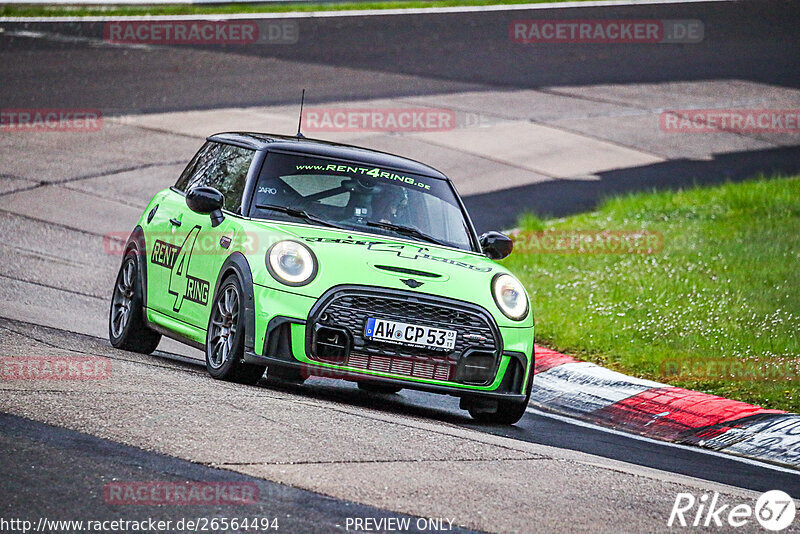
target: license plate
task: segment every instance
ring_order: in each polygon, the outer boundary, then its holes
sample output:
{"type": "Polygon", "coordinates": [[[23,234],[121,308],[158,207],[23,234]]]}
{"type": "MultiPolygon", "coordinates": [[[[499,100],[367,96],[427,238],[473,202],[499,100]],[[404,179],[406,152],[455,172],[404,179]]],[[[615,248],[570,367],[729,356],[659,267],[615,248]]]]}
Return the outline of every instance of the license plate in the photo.
{"type": "Polygon", "coordinates": [[[405,345],[430,348],[436,350],[443,350],[448,351],[454,349],[457,335],[457,331],[436,328],[374,318],[367,318],[364,336],[369,339],[405,345]]]}

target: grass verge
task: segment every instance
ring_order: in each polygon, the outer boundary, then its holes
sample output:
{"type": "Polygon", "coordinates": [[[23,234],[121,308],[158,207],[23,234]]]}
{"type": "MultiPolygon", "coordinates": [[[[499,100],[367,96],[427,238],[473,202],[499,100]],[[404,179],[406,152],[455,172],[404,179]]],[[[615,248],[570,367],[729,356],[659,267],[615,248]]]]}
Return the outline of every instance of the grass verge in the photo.
{"type": "Polygon", "coordinates": [[[409,0],[408,1],[360,2],[288,3],[223,4],[205,5],[189,5],[173,4],[142,6],[130,6],[109,4],[101,6],[72,6],[21,4],[0,4],[0,17],[111,16],[178,15],[202,15],[271,13],[376,9],[398,9],[467,6],[508,5],[536,3],[553,3],[565,0],[431,0],[427,1],[409,0]]]}
{"type": "Polygon", "coordinates": [[[574,254],[540,253],[541,248],[528,246],[529,253],[514,254],[503,263],[517,274],[529,290],[536,319],[536,342],[628,374],[778,409],[800,413],[800,201],[800,177],[759,179],[710,187],[698,187],[682,191],[635,194],[609,199],[595,212],[545,222],[533,216],[524,217],[520,225],[523,232],[564,231],[566,236],[577,231],[642,230],[663,234],[663,247],[659,252],[643,254],[574,254]]]}

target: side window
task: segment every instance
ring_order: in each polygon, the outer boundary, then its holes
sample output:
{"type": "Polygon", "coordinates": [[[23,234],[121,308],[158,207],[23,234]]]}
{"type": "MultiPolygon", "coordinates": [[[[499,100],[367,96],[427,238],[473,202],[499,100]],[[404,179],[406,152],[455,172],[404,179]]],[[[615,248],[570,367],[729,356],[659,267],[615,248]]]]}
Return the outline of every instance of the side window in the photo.
{"type": "Polygon", "coordinates": [[[188,164],[177,181],[174,187],[178,190],[185,193],[190,188],[189,185],[194,173],[195,168],[197,167],[198,161],[208,157],[209,152],[213,152],[212,150],[216,145],[210,142],[206,142],[202,148],[198,151],[188,164]]]}
{"type": "Polygon", "coordinates": [[[229,145],[209,142],[196,156],[193,168],[182,175],[175,187],[184,192],[199,186],[210,186],[216,188],[224,195],[225,201],[224,209],[239,214],[247,174],[255,153],[253,150],[229,145]]]}

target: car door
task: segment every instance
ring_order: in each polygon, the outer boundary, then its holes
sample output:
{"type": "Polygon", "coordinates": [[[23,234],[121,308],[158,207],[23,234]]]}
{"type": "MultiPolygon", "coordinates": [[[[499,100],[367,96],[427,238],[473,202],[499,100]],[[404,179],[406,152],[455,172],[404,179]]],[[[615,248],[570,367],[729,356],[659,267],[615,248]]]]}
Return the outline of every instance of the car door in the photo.
{"type": "Polygon", "coordinates": [[[156,205],[148,216],[148,221],[144,228],[147,244],[147,307],[162,314],[174,315],[175,298],[169,291],[171,280],[180,248],[184,241],[183,218],[188,209],[185,202],[185,191],[195,175],[195,171],[208,166],[210,160],[214,158],[216,149],[212,143],[206,143],[191,160],[173,187],[161,193],[156,205]]]}
{"type": "Polygon", "coordinates": [[[219,226],[212,227],[210,215],[192,212],[185,204],[176,209],[171,222],[175,259],[166,286],[170,299],[165,314],[200,329],[206,329],[218,274],[229,253],[230,244],[241,229],[241,203],[247,176],[255,154],[252,149],[218,143],[209,143],[207,150],[198,160],[196,166],[188,180],[177,188],[183,195],[194,187],[205,186],[214,187],[222,193],[225,199],[223,210],[225,218],[219,226]]]}

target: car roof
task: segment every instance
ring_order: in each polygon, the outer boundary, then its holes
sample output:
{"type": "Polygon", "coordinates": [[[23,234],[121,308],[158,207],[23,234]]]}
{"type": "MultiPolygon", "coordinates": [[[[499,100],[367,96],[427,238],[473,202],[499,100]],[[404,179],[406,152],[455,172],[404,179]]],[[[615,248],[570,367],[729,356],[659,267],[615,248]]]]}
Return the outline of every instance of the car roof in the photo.
{"type": "Polygon", "coordinates": [[[371,165],[447,180],[447,176],[432,167],[411,159],[383,152],[345,144],[331,142],[323,140],[273,134],[248,132],[228,132],[218,133],[208,137],[209,141],[223,142],[243,146],[257,150],[272,150],[306,154],[360,162],[371,165]]]}

